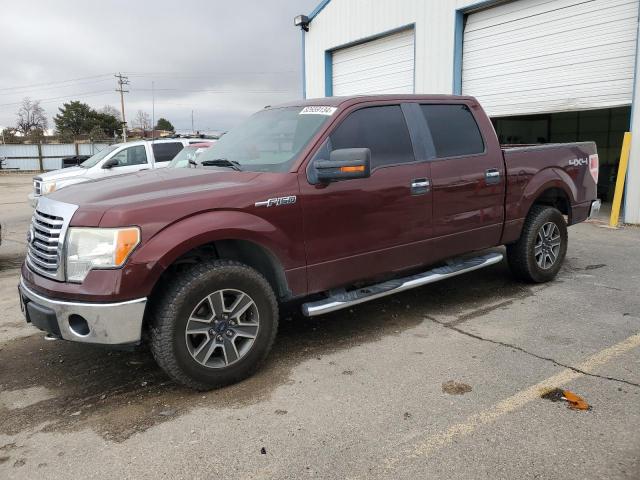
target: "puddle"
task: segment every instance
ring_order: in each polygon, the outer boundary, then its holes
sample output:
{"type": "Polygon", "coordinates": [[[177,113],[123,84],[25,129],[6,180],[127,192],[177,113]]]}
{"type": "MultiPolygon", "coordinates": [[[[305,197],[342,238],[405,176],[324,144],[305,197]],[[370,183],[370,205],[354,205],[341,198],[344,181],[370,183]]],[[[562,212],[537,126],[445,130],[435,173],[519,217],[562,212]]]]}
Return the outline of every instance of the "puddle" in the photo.
{"type": "MultiPolygon", "coordinates": [[[[240,383],[207,393],[197,392],[173,384],[158,367],[146,349],[127,352],[61,341],[45,342],[40,334],[0,344],[0,392],[28,391],[36,398],[43,395],[37,403],[16,407],[0,405],[0,434],[13,435],[23,431],[65,432],[89,428],[108,440],[120,442],[157,424],[175,419],[195,408],[240,408],[267,400],[275,389],[284,385],[292,385],[291,371],[302,362],[314,359],[322,361],[325,355],[379,340],[385,336],[397,335],[422,323],[425,313],[456,315],[495,304],[499,299],[523,294],[522,285],[514,283],[505,265],[501,264],[468,274],[463,278],[449,280],[316,318],[305,318],[290,306],[283,311],[276,343],[264,367],[252,377],[240,383]],[[56,396],[44,398],[45,392],[52,392],[56,396]],[[297,312],[288,317],[289,310],[297,312]]],[[[452,389],[465,393],[472,390],[469,385],[457,384],[452,389]]],[[[356,375],[348,365],[341,365],[339,372],[356,375]]]]}
{"type": "Polygon", "coordinates": [[[472,391],[472,387],[469,385],[464,383],[460,383],[450,380],[442,384],[442,389],[443,393],[446,393],[450,395],[463,395],[467,393],[472,391]]]}
{"type": "Polygon", "coordinates": [[[6,391],[0,391],[0,406],[8,410],[21,409],[55,397],[54,392],[44,387],[38,386],[30,387],[30,388],[6,391]]]}

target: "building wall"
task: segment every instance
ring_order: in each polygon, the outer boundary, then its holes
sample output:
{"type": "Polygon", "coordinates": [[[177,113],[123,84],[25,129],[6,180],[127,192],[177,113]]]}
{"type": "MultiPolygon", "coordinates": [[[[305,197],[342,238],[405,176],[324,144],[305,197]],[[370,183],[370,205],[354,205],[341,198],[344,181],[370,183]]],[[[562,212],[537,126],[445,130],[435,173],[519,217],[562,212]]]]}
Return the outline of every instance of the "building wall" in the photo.
{"type": "MultiPolygon", "coordinates": [[[[450,94],[454,92],[454,41],[456,17],[456,10],[498,3],[491,0],[484,1],[478,0],[334,0],[328,2],[310,24],[310,31],[304,35],[305,91],[306,98],[325,97],[325,52],[355,42],[409,25],[414,25],[416,54],[415,63],[415,91],[421,93],[439,93],[450,94]]],[[[639,59],[636,53],[636,73],[634,81],[634,106],[632,112],[633,138],[625,201],[624,222],[640,224],[640,90],[639,59]]]]}
{"type": "Polygon", "coordinates": [[[415,24],[415,48],[420,54],[416,56],[415,89],[420,92],[448,94],[452,93],[455,10],[478,3],[477,0],[335,0],[328,3],[317,17],[312,20],[309,33],[305,35],[306,97],[311,98],[325,96],[325,51],[362,39],[411,24],[415,24]]]}

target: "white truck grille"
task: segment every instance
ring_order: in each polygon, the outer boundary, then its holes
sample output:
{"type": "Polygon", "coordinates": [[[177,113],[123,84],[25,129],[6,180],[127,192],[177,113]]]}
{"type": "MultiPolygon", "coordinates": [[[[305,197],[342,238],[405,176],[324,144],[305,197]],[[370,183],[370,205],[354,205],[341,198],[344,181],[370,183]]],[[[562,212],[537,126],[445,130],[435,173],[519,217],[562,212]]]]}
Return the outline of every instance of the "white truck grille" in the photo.
{"type": "Polygon", "coordinates": [[[42,196],[33,215],[28,237],[27,265],[34,272],[44,276],[58,280],[64,280],[64,265],[63,250],[66,231],[73,214],[78,207],[74,205],[58,202],[42,196]]]}

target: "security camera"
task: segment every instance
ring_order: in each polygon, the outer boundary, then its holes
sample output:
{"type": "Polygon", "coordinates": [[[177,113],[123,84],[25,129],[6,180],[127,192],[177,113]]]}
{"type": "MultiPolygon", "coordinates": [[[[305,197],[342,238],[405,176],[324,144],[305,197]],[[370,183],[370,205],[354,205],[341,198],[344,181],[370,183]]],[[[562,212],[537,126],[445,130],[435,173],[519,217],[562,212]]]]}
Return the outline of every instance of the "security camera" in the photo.
{"type": "Polygon", "coordinates": [[[305,15],[299,15],[294,18],[294,25],[301,28],[308,33],[309,29],[309,18],[305,15]]]}

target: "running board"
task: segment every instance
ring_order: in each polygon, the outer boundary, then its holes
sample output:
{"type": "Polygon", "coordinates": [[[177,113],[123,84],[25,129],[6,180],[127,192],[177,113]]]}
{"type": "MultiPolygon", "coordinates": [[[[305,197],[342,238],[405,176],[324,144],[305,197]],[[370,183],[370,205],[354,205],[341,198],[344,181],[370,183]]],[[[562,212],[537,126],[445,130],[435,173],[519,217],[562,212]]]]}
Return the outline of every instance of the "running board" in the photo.
{"type": "Polygon", "coordinates": [[[503,254],[493,252],[482,256],[463,259],[454,259],[446,265],[418,274],[385,282],[356,290],[348,291],[343,290],[335,292],[325,299],[313,302],[303,303],[302,310],[304,315],[310,317],[328,313],[396,293],[436,282],[498,263],[503,260],[503,254]]]}

